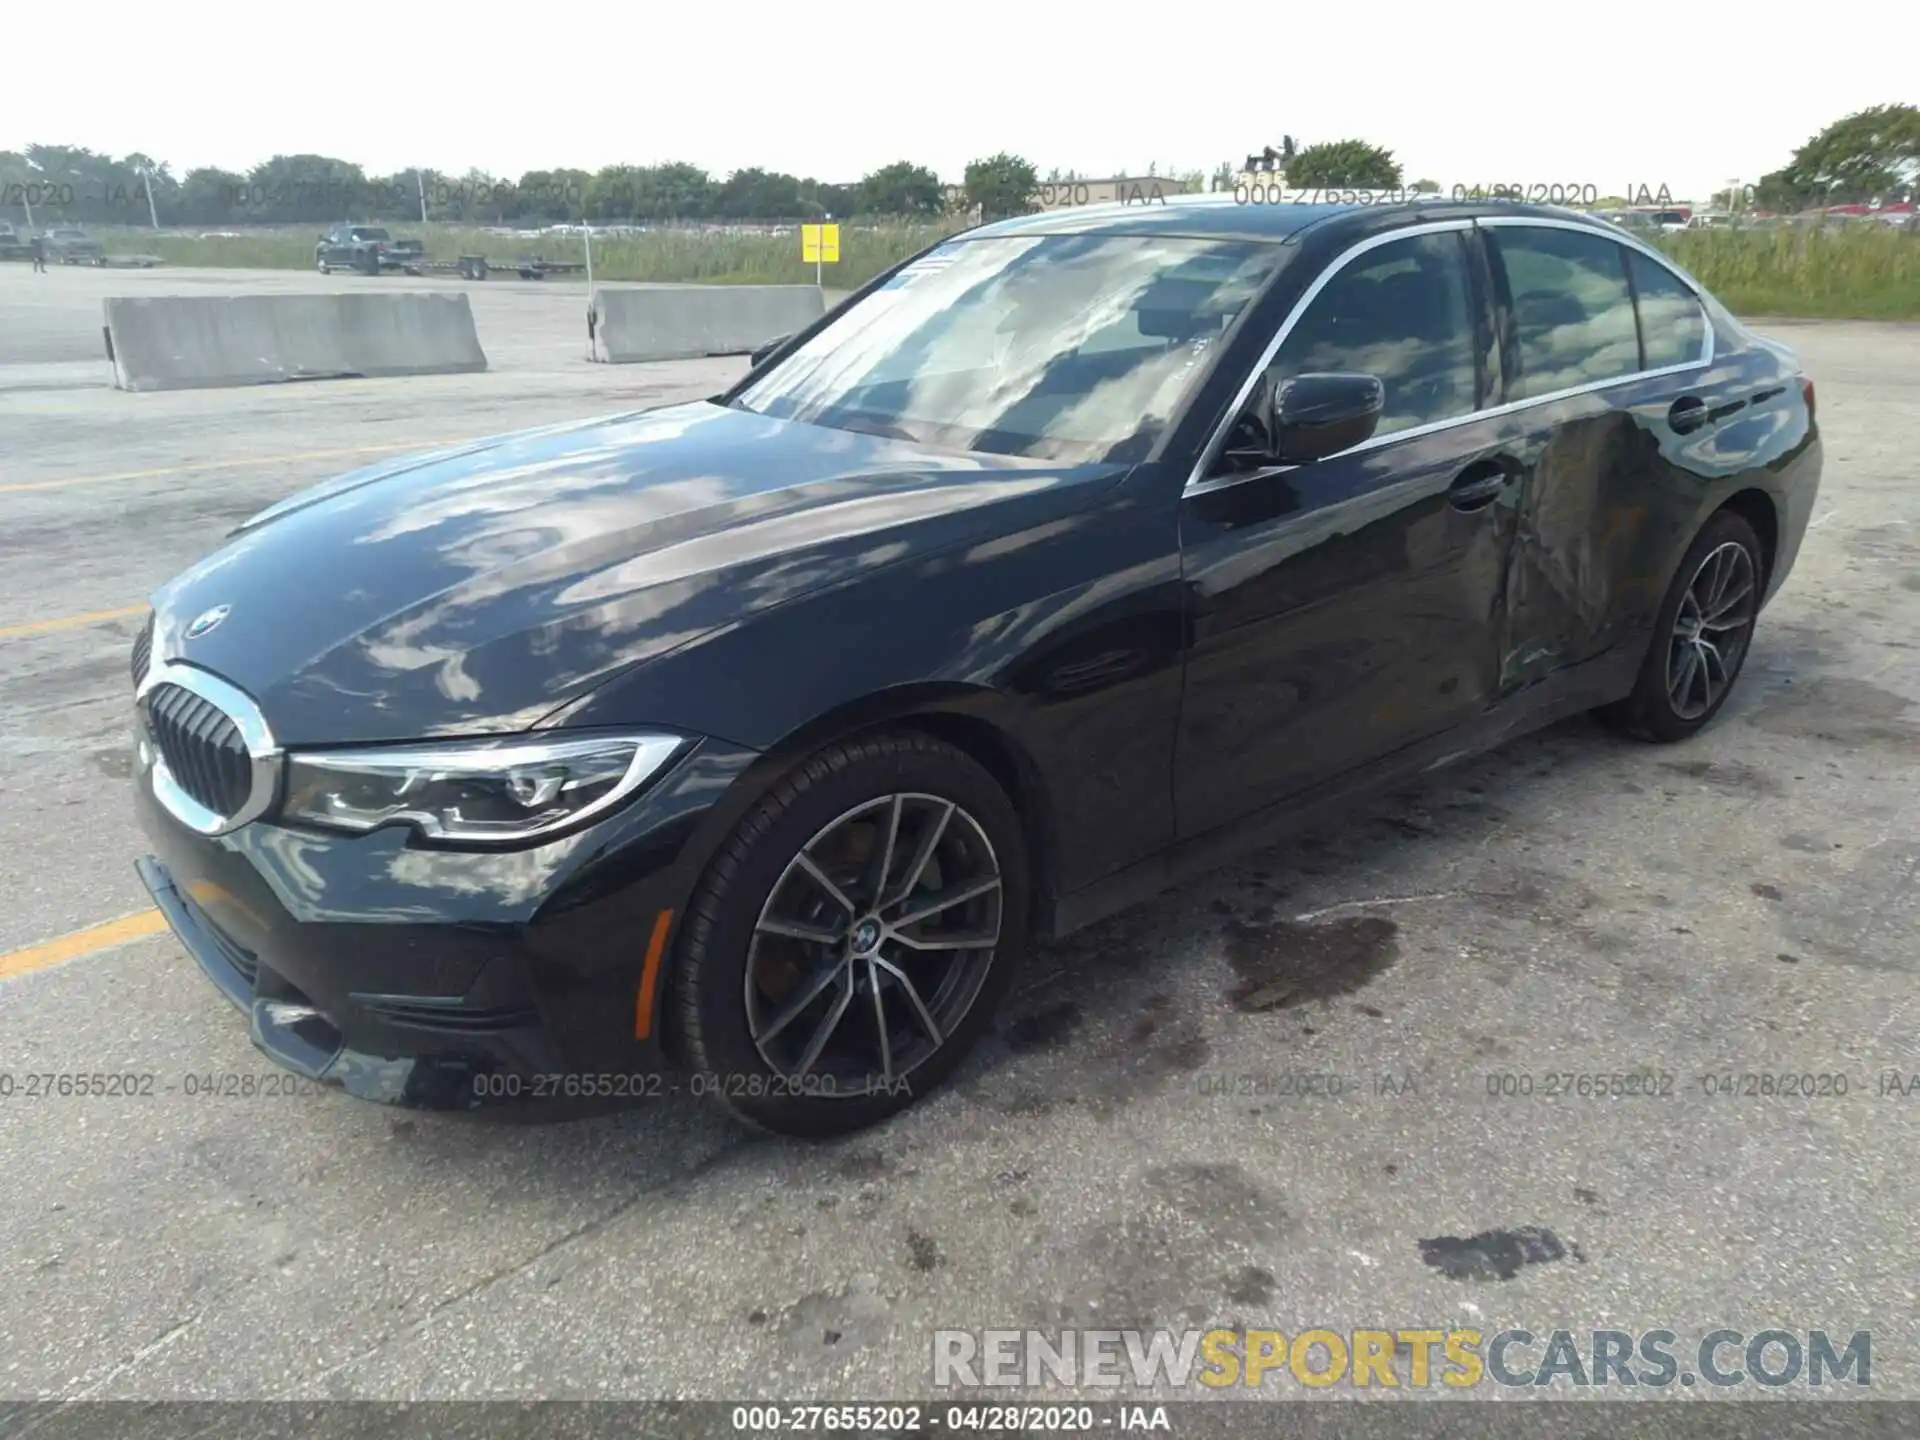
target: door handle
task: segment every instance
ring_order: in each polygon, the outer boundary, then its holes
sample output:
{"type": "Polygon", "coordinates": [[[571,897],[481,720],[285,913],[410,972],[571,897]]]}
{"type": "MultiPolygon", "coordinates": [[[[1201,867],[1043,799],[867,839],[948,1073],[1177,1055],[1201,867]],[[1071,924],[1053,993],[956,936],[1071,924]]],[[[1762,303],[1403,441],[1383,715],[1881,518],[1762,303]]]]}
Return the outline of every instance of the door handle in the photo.
{"type": "Polygon", "coordinates": [[[1710,418],[1706,403],[1696,396],[1684,396],[1674,401],[1668,412],[1669,425],[1678,434],[1689,434],[1707,424],[1710,418]]]}
{"type": "Polygon", "coordinates": [[[1454,481],[1448,490],[1448,501],[1454,508],[1464,511],[1472,511],[1483,507],[1496,499],[1508,483],[1508,473],[1497,461],[1483,460],[1467,466],[1454,481]]]}

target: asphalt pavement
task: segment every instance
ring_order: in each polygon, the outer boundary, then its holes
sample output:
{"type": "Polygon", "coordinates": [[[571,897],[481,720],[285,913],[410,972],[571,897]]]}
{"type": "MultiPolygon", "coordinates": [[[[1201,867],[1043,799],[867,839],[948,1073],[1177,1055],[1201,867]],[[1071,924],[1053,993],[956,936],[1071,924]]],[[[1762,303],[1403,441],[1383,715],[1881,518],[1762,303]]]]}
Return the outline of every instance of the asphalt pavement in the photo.
{"type": "Polygon", "coordinates": [[[1817,381],[1827,476],[1797,571],[1762,621],[1743,682],[1716,726],[1684,747],[1645,747],[1578,719],[1389,797],[1331,827],[1207,877],[1034,957],[992,1036],[949,1087],[875,1132],[812,1146],[749,1134],[685,1094],[571,1125],[525,1125],[385,1110],[329,1094],[205,1094],[195,1077],[278,1075],[190,960],[148,916],[127,792],[128,644],[144,596],[261,506],[379,454],[713,393],[741,371],[738,359],[620,367],[589,364],[580,286],[509,281],[467,285],[494,369],[480,375],[129,396],[112,390],[98,345],[100,296],[181,288],[434,287],[459,281],[1,268],[0,281],[0,1071],[15,1078],[0,1117],[0,1398],[873,1398],[929,1395],[935,1331],[997,1328],[1554,1329],[1871,1331],[1873,1398],[1920,1398],[1920,1147],[1915,971],[1920,964],[1920,327],[1843,323],[1763,326],[1799,349],[1817,381]],[[145,1095],[28,1097],[24,1076],[66,1073],[150,1076],[145,1095]],[[1651,1076],[1647,1094],[1597,1096],[1559,1076],[1651,1076]],[[1746,1093],[1745,1075],[1816,1078],[1812,1094],[1746,1093]]]}

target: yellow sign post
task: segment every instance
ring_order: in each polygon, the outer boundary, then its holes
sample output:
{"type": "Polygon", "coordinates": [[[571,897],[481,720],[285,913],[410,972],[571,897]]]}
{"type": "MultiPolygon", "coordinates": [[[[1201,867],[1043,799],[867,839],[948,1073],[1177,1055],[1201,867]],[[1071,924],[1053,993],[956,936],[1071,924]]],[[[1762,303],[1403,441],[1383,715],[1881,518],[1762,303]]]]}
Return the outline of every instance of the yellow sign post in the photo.
{"type": "Polygon", "coordinates": [[[810,260],[816,264],[816,284],[822,283],[821,268],[823,263],[839,263],[839,225],[832,223],[820,224],[802,224],[802,262],[810,260]]]}

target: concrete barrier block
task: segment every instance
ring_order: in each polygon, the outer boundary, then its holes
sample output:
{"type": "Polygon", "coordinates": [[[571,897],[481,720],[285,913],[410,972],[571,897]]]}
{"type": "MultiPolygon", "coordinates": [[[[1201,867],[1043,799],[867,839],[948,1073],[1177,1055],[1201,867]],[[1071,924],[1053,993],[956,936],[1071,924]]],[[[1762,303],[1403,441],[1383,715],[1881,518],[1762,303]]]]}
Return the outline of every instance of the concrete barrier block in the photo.
{"type": "Polygon", "coordinates": [[[105,299],[106,342],[117,389],[140,391],[238,386],[323,378],[379,377],[476,372],[488,369],[465,293],[380,292],[368,293],[115,297],[105,299]]]}
{"type": "Polygon", "coordinates": [[[590,301],[593,359],[611,364],[750,353],[769,342],[807,327],[826,311],[823,289],[812,285],[692,285],[688,286],[595,286],[590,301]]]}

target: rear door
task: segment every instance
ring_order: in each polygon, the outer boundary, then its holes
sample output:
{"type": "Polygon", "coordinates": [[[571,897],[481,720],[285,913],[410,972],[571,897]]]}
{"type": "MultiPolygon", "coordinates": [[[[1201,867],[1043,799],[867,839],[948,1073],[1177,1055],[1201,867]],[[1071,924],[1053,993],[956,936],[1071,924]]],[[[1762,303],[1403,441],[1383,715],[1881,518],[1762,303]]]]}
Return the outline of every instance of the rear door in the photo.
{"type": "Polygon", "coordinates": [[[1703,491],[1690,472],[1738,386],[1712,365],[1713,331],[1691,286],[1647,253],[1579,224],[1515,217],[1480,219],[1501,328],[1511,445],[1528,473],[1507,593],[1499,688],[1505,695],[1631,641],[1652,620],[1668,581],[1668,558],[1687,543],[1703,491]]]}
{"type": "Polygon", "coordinates": [[[1337,258],[1285,323],[1269,363],[1247,381],[1254,395],[1281,376],[1318,371],[1358,371],[1380,378],[1387,408],[1371,441],[1305,466],[1240,468],[1218,459],[1189,485],[1181,511],[1182,562],[1193,625],[1176,758],[1176,800],[1181,838],[1199,835],[1459,723],[1484,709],[1496,684],[1498,615],[1521,475],[1502,442],[1503,418],[1483,413],[1498,383],[1492,334],[1470,222],[1459,220],[1376,236],[1337,258]]]}

